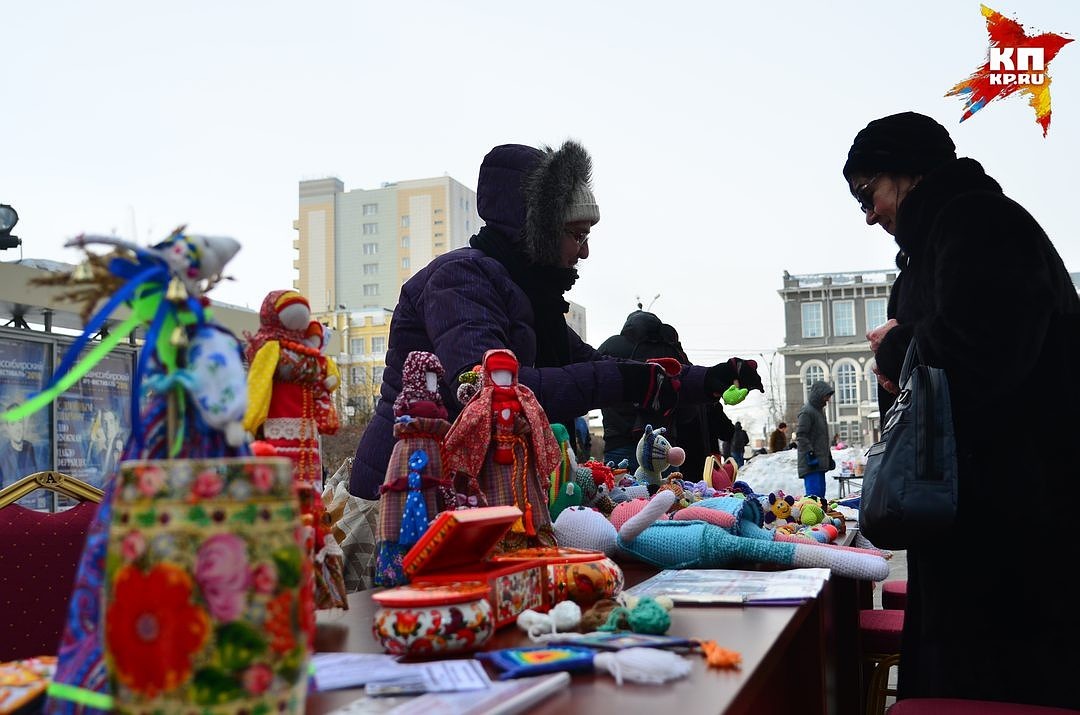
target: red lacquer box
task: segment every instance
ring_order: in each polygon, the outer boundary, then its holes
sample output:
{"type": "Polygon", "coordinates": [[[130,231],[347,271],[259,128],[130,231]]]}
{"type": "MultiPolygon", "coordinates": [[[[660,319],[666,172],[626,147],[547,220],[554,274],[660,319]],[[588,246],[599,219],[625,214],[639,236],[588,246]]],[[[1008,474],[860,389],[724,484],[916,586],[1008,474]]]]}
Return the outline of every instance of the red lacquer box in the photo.
{"type": "Polygon", "coordinates": [[[553,605],[547,597],[547,565],[541,560],[532,559],[496,561],[488,557],[504,535],[523,513],[512,505],[442,512],[420,539],[403,557],[403,567],[412,585],[433,584],[480,580],[488,585],[488,598],[496,627],[514,623],[519,613],[527,609],[546,611],[553,605]]]}
{"type": "Polygon", "coordinates": [[[585,610],[601,599],[615,597],[623,589],[624,579],[621,568],[602,552],[558,546],[527,548],[493,557],[493,561],[504,563],[538,560],[545,565],[546,573],[547,603],[554,604],[566,600],[573,600],[585,610]]]}

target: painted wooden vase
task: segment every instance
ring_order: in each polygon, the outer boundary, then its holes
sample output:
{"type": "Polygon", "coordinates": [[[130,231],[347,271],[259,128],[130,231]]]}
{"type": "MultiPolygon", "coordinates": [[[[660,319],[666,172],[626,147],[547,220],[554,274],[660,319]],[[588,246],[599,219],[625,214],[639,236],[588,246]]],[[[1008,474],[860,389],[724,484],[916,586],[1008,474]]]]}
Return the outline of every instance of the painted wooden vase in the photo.
{"type": "Polygon", "coordinates": [[[373,635],[388,653],[416,657],[439,657],[443,655],[471,651],[482,647],[490,638],[495,628],[491,605],[487,597],[489,592],[488,584],[477,581],[402,586],[373,594],[372,598],[379,605],[373,620],[373,635]]]}
{"type": "Polygon", "coordinates": [[[112,515],[105,574],[105,654],[117,712],[152,712],[253,713],[303,712],[314,614],[311,566],[301,551],[299,510],[291,461],[280,457],[126,461],[121,466],[112,515]]]}

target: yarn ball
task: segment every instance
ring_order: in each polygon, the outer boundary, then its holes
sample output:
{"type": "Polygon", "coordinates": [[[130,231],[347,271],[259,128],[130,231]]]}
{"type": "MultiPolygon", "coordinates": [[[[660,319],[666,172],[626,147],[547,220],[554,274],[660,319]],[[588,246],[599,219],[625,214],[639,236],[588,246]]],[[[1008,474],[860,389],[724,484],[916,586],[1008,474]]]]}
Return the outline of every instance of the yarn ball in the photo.
{"type": "Polygon", "coordinates": [[[586,633],[594,632],[607,621],[612,611],[619,607],[618,602],[612,599],[601,599],[590,608],[582,614],[579,631],[586,633]]]}

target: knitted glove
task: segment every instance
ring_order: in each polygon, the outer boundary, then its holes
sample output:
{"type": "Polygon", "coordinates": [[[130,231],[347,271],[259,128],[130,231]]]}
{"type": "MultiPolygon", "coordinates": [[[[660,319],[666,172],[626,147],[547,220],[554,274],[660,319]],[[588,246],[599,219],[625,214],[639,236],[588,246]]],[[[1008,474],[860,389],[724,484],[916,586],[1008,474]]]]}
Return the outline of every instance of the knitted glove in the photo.
{"type": "Polygon", "coordinates": [[[741,388],[754,389],[764,392],[763,384],[757,370],[757,361],[733,357],[725,362],[714,365],[706,370],[705,383],[706,392],[718,398],[737,380],[741,388]]]}
{"type": "Polygon", "coordinates": [[[677,401],[677,382],[671,378],[656,363],[619,362],[617,365],[622,378],[623,392],[623,399],[645,410],[667,416],[674,408],[677,401]]]}

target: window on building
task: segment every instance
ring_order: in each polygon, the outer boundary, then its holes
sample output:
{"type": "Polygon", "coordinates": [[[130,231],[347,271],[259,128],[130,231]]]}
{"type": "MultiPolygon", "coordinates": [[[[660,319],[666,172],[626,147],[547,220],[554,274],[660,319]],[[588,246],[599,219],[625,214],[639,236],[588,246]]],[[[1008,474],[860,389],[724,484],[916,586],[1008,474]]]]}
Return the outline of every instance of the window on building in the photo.
{"type": "Polygon", "coordinates": [[[363,207],[362,212],[364,216],[370,216],[377,215],[378,211],[378,204],[371,203],[373,204],[364,204],[363,207]]]}
{"type": "Polygon", "coordinates": [[[364,223],[362,229],[363,235],[376,235],[378,232],[378,223],[364,223]]]}
{"type": "Polygon", "coordinates": [[[809,338],[823,337],[822,303],[818,302],[809,302],[801,304],[802,322],[802,337],[809,338]]]}
{"type": "Polygon", "coordinates": [[[470,221],[466,219],[465,224],[465,232],[468,233],[470,232],[470,221]]]}
{"type": "Polygon", "coordinates": [[[464,208],[467,212],[470,208],[470,202],[467,200],[466,199],[464,206],[464,208]]]}
{"type": "MultiPolygon", "coordinates": [[[[371,341],[372,353],[376,354],[385,352],[386,346],[386,340],[385,336],[372,336],[371,341]]],[[[378,368],[380,372],[381,375],[381,368],[378,368]]]]}
{"type": "Polygon", "coordinates": [[[362,251],[363,255],[376,255],[378,251],[378,243],[364,243],[362,247],[362,251]]]}
{"type": "Polygon", "coordinates": [[[435,208],[434,210],[434,214],[439,214],[443,213],[443,209],[441,208],[435,208]]]}
{"type": "Polygon", "coordinates": [[[406,249],[410,249],[410,236],[403,236],[401,239],[401,248],[406,249]]]}
{"type": "Polygon", "coordinates": [[[443,233],[439,232],[434,233],[434,235],[435,238],[439,238],[443,236],[443,233]]]}
{"type": "Polygon", "coordinates": [[[372,372],[372,383],[375,384],[381,385],[383,379],[383,375],[384,367],[373,367],[372,372]]]}
{"type": "Polygon", "coordinates": [[[868,399],[874,399],[878,393],[877,392],[877,378],[873,371],[873,366],[876,364],[874,360],[867,364],[866,373],[866,386],[868,399]]]}
{"type": "MultiPolygon", "coordinates": [[[[361,355],[365,353],[365,347],[366,341],[364,337],[357,338],[350,339],[350,355],[361,355]]],[[[358,368],[354,368],[355,371],[358,368]]]]}
{"type": "Polygon", "coordinates": [[[361,366],[355,366],[351,368],[351,382],[355,385],[362,385],[367,383],[367,371],[365,367],[361,366]]]}
{"type": "Polygon", "coordinates": [[[866,327],[868,331],[886,322],[887,306],[887,299],[881,298],[875,298],[865,300],[866,323],[866,327]]]}
{"type": "Polygon", "coordinates": [[[441,220],[436,220],[435,219],[434,224],[438,225],[439,224],[443,224],[444,222],[444,221],[440,219],[441,220]]]}
{"type": "Polygon", "coordinates": [[[410,225],[410,215],[401,215],[401,228],[408,228],[410,225]]]}
{"type": "Polygon", "coordinates": [[[410,257],[403,257],[401,260],[401,268],[406,270],[410,268],[410,257]]]}
{"type": "Polygon", "coordinates": [[[803,398],[804,402],[808,399],[810,387],[816,382],[824,379],[824,370],[822,366],[814,364],[808,365],[804,373],[803,390],[804,393],[803,398]]]}
{"type": "Polygon", "coordinates": [[[367,263],[363,265],[363,275],[378,275],[378,263],[367,263]]]}
{"type": "Polygon", "coordinates": [[[841,301],[836,301],[832,304],[833,312],[833,333],[837,336],[855,336],[854,302],[850,300],[843,300],[841,301]]]}
{"type": "Polygon", "coordinates": [[[378,296],[378,284],[363,284],[362,289],[364,296],[378,296]]]}
{"type": "Polygon", "coordinates": [[[849,445],[861,442],[858,423],[850,421],[841,421],[837,427],[837,432],[843,441],[849,445]]]}
{"type": "Polygon", "coordinates": [[[836,394],[835,398],[838,405],[853,405],[857,404],[858,392],[858,372],[854,365],[848,362],[844,362],[837,365],[835,372],[835,386],[836,394]]]}

